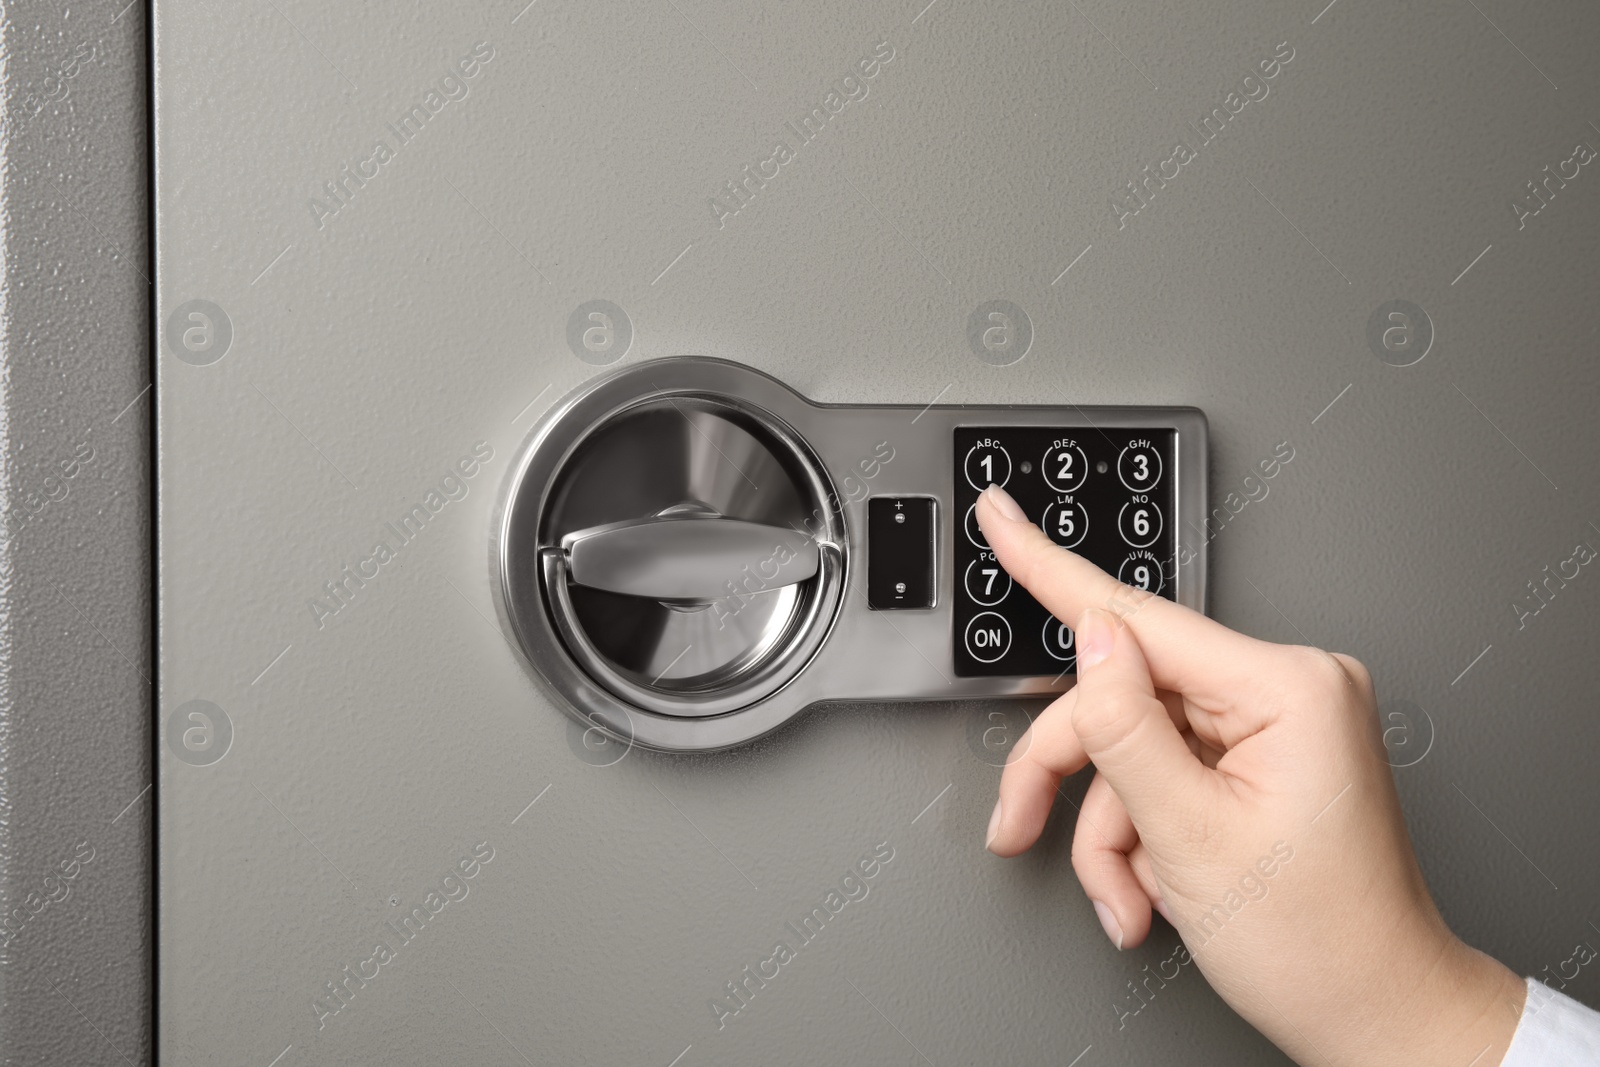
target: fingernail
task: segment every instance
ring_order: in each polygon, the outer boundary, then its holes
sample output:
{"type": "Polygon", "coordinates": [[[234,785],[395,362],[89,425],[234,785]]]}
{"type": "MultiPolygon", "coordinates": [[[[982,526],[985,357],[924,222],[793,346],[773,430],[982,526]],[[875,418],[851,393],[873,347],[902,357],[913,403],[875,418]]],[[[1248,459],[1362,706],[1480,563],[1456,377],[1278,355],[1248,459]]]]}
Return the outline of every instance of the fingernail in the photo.
{"type": "Polygon", "coordinates": [[[1114,915],[1106,905],[1097,900],[1092,900],[1093,907],[1100,922],[1107,936],[1120,951],[1123,944],[1123,932],[1114,915]]]}
{"type": "Polygon", "coordinates": [[[1021,508],[1007,492],[998,485],[991,484],[983,491],[999,514],[1006,519],[1016,522],[1028,522],[1027,517],[1021,508]]]}
{"type": "Polygon", "coordinates": [[[1112,620],[1107,613],[1098,609],[1087,609],[1082,615],[1075,630],[1075,638],[1077,646],[1077,665],[1080,670],[1097,665],[1109,656],[1114,638],[1112,620]]]}
{"type": "Polygon", "coordinates": [[[985,847],[989,848],[996,836],[1000,826],[1002,814],[1001,802],[997,802],[988,824],[985,847]]]}
{"type": "Polygon", "coordinates": [[[1159,899],[1154,904],[1155,910],[1171,925],[1176,925],[1166,904],[1164,899],[1159,899]]]}

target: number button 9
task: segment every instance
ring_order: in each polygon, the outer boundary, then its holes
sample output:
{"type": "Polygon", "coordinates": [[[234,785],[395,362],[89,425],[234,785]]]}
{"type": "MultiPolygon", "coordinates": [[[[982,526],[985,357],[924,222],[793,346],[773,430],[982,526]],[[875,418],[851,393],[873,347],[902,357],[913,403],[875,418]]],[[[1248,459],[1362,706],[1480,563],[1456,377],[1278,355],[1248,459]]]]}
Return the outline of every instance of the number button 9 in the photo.
{"type": "Polygon", "coordinates": [[[1118,571],[1118,580],[1132,587],[1158,595],[1165,586],[1160,564],[1153,555],[1147,552],[1136,551],[1125,559],[1118,571]]]}

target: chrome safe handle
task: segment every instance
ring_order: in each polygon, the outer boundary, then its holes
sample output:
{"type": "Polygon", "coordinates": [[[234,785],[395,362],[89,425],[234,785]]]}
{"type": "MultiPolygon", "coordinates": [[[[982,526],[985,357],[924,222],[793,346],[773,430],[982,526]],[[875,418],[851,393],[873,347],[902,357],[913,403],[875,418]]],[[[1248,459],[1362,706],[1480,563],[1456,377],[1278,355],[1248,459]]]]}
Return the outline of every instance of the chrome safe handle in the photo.
{"type": "Polygon", "coordinates": [[[711,601],[749,587],[766,589],[795,584],[812,578],[820,568],[818,543],[802,531],[712,515],[685,514],[624,521],[573,532],[561,539],[569,576],[574,584],[661,601],[711,601]]]}

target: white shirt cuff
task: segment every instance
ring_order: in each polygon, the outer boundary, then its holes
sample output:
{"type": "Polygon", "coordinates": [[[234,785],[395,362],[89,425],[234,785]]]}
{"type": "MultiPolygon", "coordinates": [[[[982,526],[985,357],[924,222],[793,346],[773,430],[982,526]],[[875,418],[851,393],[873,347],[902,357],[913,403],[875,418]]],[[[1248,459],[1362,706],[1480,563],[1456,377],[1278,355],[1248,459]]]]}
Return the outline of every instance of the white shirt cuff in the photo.
{"type": "Polygon", "coordinates": [[[1500,1067],[1593,1067],[1600,1064],[1600,1014],[1532,978],[1528,978],[1526,1003],[1509,1049],[1500,1067]]]}

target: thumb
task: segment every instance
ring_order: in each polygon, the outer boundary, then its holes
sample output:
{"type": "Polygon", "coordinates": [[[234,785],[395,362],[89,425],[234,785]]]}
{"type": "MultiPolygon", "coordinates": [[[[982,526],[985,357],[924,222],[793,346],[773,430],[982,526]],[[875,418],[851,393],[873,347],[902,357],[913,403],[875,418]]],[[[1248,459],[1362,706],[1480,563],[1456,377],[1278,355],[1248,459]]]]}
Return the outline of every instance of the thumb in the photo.
{"type": "Polygon", "coordinates": [[[1142,833],[1181,813],[1208,784],[1209,773],[1193,754],[1156,694],[1145,657],[1132,631],[1114,613],[1092,608],[1082,614],[1075,632],[1077,644],[1077,698],[1072,717],[1073,728],[1097,769],[1107,780],[1142,833]]]}

